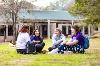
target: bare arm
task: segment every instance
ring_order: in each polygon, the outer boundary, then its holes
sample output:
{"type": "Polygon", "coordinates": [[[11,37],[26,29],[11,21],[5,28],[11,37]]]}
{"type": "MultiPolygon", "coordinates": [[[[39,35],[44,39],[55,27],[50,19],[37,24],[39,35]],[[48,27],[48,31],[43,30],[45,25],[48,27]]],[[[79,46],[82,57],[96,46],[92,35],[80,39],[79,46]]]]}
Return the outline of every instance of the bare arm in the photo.
{"type": "Polygon", "coordinates": [[[66,45],[74,45],[78,43],[78,40],[75,40],[71,42],[67,42],[66,45]]]}

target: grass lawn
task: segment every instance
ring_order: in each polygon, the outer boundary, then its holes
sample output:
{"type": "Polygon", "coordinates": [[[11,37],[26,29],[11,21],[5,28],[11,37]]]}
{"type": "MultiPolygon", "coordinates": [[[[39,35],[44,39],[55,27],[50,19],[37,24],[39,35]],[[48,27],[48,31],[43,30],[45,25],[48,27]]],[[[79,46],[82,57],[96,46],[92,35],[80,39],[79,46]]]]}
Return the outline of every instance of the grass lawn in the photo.
{"type": "MultiPolygon", "coordinates": [[[[99,38],[95,38],[90,40],[91,41],[90,46],[90,47],[88,50],[87,49],[85,54],[67,54],[65,55],[61,54],[55,55],[41,54],[33,55],[34,54],[26,55],[17,54],[15,48],[8,45],[10,44],[6,43],[2,44],[0,46],[0,66],[100,66],[100,42],[99,44],[100,38],[100,34],[99,34],[95,36],[99,36],[99,38]]],[[[46,45],[44,49],[47,49],[50,45],[51,47],[51,40],[47,39],[43,41],[47,44],[46,45]]]]}

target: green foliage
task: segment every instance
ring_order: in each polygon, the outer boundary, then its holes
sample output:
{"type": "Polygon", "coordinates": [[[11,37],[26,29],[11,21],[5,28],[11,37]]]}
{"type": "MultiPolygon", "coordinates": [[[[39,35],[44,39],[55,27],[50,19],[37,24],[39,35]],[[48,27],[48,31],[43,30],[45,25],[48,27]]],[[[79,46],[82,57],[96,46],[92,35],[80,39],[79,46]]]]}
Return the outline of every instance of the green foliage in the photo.
{"type": "Polygon", "coordinates": [[[85,17],[86,19],[86,23],[93,24],[95,24],[100,23],[100,0],[76,0],[76,4],[68,10],[70,11],[70,12],[75,15],[81,15],[85,17]]]}

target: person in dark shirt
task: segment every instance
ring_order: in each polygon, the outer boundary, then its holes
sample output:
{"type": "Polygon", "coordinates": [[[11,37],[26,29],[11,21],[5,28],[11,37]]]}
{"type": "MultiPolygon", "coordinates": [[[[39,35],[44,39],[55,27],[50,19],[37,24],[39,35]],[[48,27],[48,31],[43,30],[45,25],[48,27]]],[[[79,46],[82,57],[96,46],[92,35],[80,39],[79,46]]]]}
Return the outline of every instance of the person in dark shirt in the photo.
{"type": "Polygon", "coordinates": [[[32,43],[35,45],[36,51],[37,52],[39,52],[40,53],[44,47],[45,46],[45,42],[44,44],[43,39],[40,35],[40,34],[39,30],[36,29],[33,34],[30,38],[32,43]]]}

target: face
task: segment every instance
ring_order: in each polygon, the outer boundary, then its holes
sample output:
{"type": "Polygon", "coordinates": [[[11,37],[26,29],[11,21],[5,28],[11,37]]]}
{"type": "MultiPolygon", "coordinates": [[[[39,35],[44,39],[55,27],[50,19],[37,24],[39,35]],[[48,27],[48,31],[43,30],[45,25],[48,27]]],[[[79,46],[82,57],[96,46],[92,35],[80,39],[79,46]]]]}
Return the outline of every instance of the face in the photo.
{"type": "Polygon", "coordinates": [[[37,36],[39,36],[39,31],[37,29],[35,32],[36,37],[37,36]]]}
{"type": "Polygon", "coordinates": [[[76,32],[74,28],[71,28],[72,35],[76,34],[76,32]]]}
{"type": "Polygon", "coordinates": [[[60,35],[60,32],[58,30],[54,30],[56,31],[54,32],[56,35],[60,35]]]}

